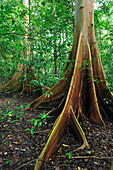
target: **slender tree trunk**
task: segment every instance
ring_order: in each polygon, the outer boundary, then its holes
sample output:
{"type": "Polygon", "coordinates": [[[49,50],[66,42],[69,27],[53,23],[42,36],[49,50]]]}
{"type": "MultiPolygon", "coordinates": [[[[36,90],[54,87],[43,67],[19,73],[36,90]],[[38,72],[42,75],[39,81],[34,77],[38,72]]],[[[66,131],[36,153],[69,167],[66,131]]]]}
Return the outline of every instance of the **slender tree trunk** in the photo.
{"type": "Polygon", "coordinates": [[[53,9],[54,21],[54,25],[55,29],[54,32],[55,30],[54,35],[55,39],[54,40],[54,64],[55,62],[54,66],[55,72],[55,76],[57,76],[57,38],[56,25],[56,5],[54,0],[53,5],[53,9]]]}
{"type": "Polygon", "coordinates": [[[54,56],[55,68],[55,76],[57,76],[57,51],[56,46],[55,44],[54,51],[54,56]]]}

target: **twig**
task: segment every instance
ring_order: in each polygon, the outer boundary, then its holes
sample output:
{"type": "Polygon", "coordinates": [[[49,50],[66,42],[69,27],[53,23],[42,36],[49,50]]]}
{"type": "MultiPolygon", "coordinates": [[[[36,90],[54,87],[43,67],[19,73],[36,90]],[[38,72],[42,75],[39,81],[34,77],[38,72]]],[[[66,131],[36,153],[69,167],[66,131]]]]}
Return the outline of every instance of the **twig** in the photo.
{"type": "Polygon", "coordinates": [[[16,170],[17,170],[31,163],[32,162],[36,161],[37,157],[36,159],[30,161],[26,163],[15,169],[16,170]]]}
{"type": "MultiPolygon", "coordinates": [[[[37,144],[35,143],[30,139],[22,132],[20,131],[22,130],[16,129],[15,128],[16,131],[21,133],[24,138],[37,147],[38,147],[39,150],[41,150],[37,144]]],[[[11,128],[13,130],[14,130],[12,126],[11,128]]]]}
{"type": "Polygon", "coordinates": [[[51,129],[47,129],[45,130],[34,132],[34,134],[45,133],[47,133],[51,131],[51,129]]]}
{"type": "Polygon", "coordinates": [[[39,147],[40,146],[35,143],[25,135],[24,134],[24,133],[17,129],[16,130],[22,134],[24,138],[30,142],[37,147],[38,147],[38,148],[40,151],[39,147]]]}
{"type": "Polygon", "coordinates": [[[101,159],[99,160],[104,159],[113,159],[113,157],[103,157],[91,156],[79,156],[75,157],[71,157],[71,159],[101,159]]]}
{"type": "MultiPolygon", "coordinates": [[[[113,157],[103,157],[89,156],[79,156],[75,157],[71,157],[71,159],[101,159],[99,160],[104,159],[113,159],[113,157]]],[[[37,157],[36,159],[30,161],[26,163],[15,169],[16,170],[17,170],[27,165],[32,162],[36,161],[37,157]]],[[[40,160],[38,161],[42,161],[44,160],[40,160]]],[[[49,162],[49,161],[48,160],[48,162],[49,162]]]]}

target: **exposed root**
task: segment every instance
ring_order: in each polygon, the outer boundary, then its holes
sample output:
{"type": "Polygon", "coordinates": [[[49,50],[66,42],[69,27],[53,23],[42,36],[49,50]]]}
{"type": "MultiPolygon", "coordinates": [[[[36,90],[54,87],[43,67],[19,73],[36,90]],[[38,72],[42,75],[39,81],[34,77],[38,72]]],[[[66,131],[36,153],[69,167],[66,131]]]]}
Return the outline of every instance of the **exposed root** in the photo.
{"type": "MultiPolygon", "coordinates": [[[[27,70],[29,69],[26,70],[26,71],[23,69],[25,67],[22,65],[18,65],[17,71],[15,73],[12,78],[9,82],[2,86],[0,86],[0,89],[6,90],[7,89],[11,92],[18,91],[16,92],[21,91],[23,93],[31,93],[35,90],[34,89],[38,88],[36,86],[32,87],[34,86],[30,86],[30,81],[33,80],[31,79],[36,80],[40,82],[38,78],[39,77],[35,77],[35,74],[34,74],[32,69],[27,70]],[[29,74],[31,74],[31,78],[30,79],[26,76],[29,74]],[[26,78],[26,80],[23,80],[23,76],[27,77],[26,78]],[[25,73],[23,72],[25,71],[25,73]]],[[[46,87],[39,86],[40,90],[38,90],[38,93],[43,94],[41,93],[43,87],[45,91],[49,90],[50,89],[46,87]]]]}
{"type": "Polygon", "coordinates": [[[77,149],[83,149],[85,147],[89,148],[89,145],[86,138],[82,128],[79,123],[72,108],[71,106],[71,121],[70,126],[72,126],[72,131],[78,135],[79,136],[75,137],[81,141],[78,141],[82,143],[82,146],[79,148],[77,149]]]}
{"type": "Polygon", "coordinates": [[[10,81],[4,85],[2,86],[0,86],[0,89],[5,89],[3,90],[9,89],[13,89],[11,90],[18,89],[20,86],[21,82],[18,81],[22,75],[23,70],[22,72],[23,69],[23,65],[19,65],[21,66],[18,66],[17,70],[10,81]]]}

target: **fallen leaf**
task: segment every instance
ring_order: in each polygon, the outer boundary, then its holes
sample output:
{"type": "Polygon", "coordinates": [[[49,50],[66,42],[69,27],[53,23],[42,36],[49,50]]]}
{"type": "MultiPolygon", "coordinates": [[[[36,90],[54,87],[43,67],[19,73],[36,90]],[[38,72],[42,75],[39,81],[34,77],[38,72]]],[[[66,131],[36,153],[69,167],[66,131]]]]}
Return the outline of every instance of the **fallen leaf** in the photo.
{"type": "Polygon", "coordinates": [[[20,144],[20,142],[12,142],[15,144],[20,144]]]}
{"type": "Polygon", "coordinates": [[[21,148],[15,148],[15,150],[19,150],[21,148]]]}
{"type": "Polygon", "coordinates": [[[62,151],[60,150],[57,151],[60,153],[62,153],[62,151]]]}
{"type": "Polygon", "coordinates": [[[44,146],[44,144],[41,144],[41,146],[44,146]]]}
{"type": "Polygon", "coordinates": [[[56,167],[55,170],[60,170],[60,168],[58,167],[56,167]]]}
{"type": "Polygon", "coordinates": [[[100,163],[98,162],[94,162],[95,165],[100,165],[100,163]]]}
{"type": "MultiPolygon", "coordinates": [[[[6,137],[10,137],[14,135],[10,134],[6,137]]],[[[11,137],[11,139],[12,139],[12,138],[11,137]]]]}
{"type": "Polygon", "coordinates": [[[28,147],[26,147],[26,149],[31,149],[28,147]]]}
{"type": "Polygon", "coordinates": [[[7,155],[7,152],[4,152],[4,155],[7,155]]]}
{"type": "Polygon", "coordinates": [[[64,158],[66,158],[66,156],[64,155],[61,156],[64,158]]]}
{"type": "Polygon", "coordinates": [[[25,149],[20,149],[20,151],[25,152],[27,150],[25,149]]]}
{"type": "Polygon", "coordinates": [[[78,170],[82,170],[81,169],[78,165],[78,170]]]}
{"type": "Polygon", "coordinates": [[[91,151],[87,151],[88,154],[91,154],[91,151]]]}
{"type": "Polygon", "coordinates": [[[68,147],[68,145],[62,144],[64,147],[68,147]]]}
{"type": "Polygon", "coordinates": [[[104,146],[104,149],[108,148],[106,147],[108,146],[104,146]]]}

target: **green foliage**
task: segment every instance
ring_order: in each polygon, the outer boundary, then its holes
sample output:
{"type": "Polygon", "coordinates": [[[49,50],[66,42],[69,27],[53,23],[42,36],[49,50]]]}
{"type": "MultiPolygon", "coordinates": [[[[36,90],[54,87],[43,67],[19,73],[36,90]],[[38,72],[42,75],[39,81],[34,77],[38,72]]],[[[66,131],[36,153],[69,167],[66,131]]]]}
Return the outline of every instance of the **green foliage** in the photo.
{"type": "Polygon", "coordinates": [[[34,132],[34,131],[36,124],[38,128],[42,126],[46,121],[47,117],[48,118],[50,117],[48,116],[44,113],[40,113],[42,114],[38,115],[38,119],[33,119],[35,118],[28,120],[34,123],[33,124],[34,126],[30,128],[32,129],[27,128],[29,129],[25,129],[25,131],[30,131],[33,136],[34,132]]]}
{"type": "Polygon", "coordinates": [[[46,96],[49,97],[51,96],[49,95],[53,95],[53,92],[49,91],[48,90],[45,94],[45,98],[46,96]]]}
{"type": "Polygon", "coordinates": [[[33,22],[30,22],[30,26],[31,36],[30,35],[31,48],[33,52],[31,57],[33,58],[34,69],[36,70],[37,75],[42,83],[47,86],[51,87],[56,81],[58,81],[62,71],[63,71],[67,58],[69,54],[69,51],[71,48],[70,44],[72,43],[72,38],[71,36],[73,32],[72,29],[74,28],[72,27],[73,21],[73,16],[72,18],[73,12],[71,3],[68,4],[64,2],[54,1],[54,3],[51,1],[40,1],[36,0],[38,1],[31,1],[30,12],[30,17],[33,22]],[[55,75],[55,59],[57,63],[57,72],[55,77],[55,75]],[[32,4],[34,4],[37,3],[36,7],[32,4]],[[36,11],[37,15],[33,15],[36,11]],[[62,13],[62,6],[63,8],[63,12],[65,13],[62,13]],[[31,29],[34,28],[33,30],[31,29]]]}
{"type": "Polygon", "coordinates": [[[72,155],[69,151],[67,154],[66,152],[66,156],[68,156],[69,160],[72,156],[72,155]]]}
{"type": "MultiPolygon", "coordinates": [[[[10,109],[11,105],[14,101],[10,102],[7,103],[9,104],[5,106],[4,111],[0,111],[0,122],[7,121],[9,123],[16,123],[20,121],[20,118],[22,118],[24,113],[22,110],[24,107],[23,105],[18,106],[14,111],[14,109],[10,109]]],[[[47,118],[49,118],[49,116],[47,116],[45,112],[41,113],[37,116],[37,119],[34,118],[29,120],[31,123],[33,122],[33,124],[30,125],[34,125],[30,128],[25,129],[25,131],[30,131],[32,135],[34,134],[34,130],[36,126],[39,128],[45,124],[47,120],[47,118]]],[[[5,142],[5,145],[7,145],[7,142],[5,142]]],[[[13,96],[13,97],[14,98],[16,95],[13,96]]]]}
{"type": "MultiPolygon", "coordinates": [[[[40,85],[50,87],[56,83],[60,78],[66,64],[69,53],[71,49],[73,38],[74,12],[75,4],[70,1],[62,1],[56,0],[52,1],[46,0],[30,0],[30,5],[28,10],[23,4],[21,0],[4,0],[6,1],[0,0],[1,4],[0,13],[0,45],[1,43],[0,52],[0,70],[1,74],[0,79],[2,80],[2,84],[6,83],[12,76],[17,68],[18,62],[21,64],[26,64],[28,68],[32,66],[36,73],[36,76],[39,77],[40,85]],[[30,45],[30,53],[29,60],[26,59],[23,52],[30,45]],[[29,44],[24,44],[24,36],[26,33],[26,27],[28,30],[27,34],[28,36],[29,44]],[[30,21],[29,24],[25,24],[25,17],[28,13],[30,21]]],[[[102,61],[107,80],[112,92],[113,90],[113,68],[112,43],[112,21],[111,17],[112,11],[112,4],[111,0],[98,0],[100,1],[95,0],[95,7],[94,16],[96,37],[98,42],[100,53],[102,57],[102,61]]],[[[31,81],[30,85],[39,87],[39,81],[31,81]]],[[[24,81],[28,78],[24,76],[25,77],[21,77],[24,81]]],[[[89,63],[84,63],[83,62],[84,66],[89,63]]],[[[31,72],[29,72],[29,76],[31,76],[31,72]]],[[[37,88],[35,91],[39,90],[37,88]]]]}
{"type": "Polygon", "coordinates": [[[12,160],[8,160],[4,162],[7,164],[11,162],[11,161],[12,160]]]}
{"type": "Polygon", "coordinates": [[[0,111],[0,122],[1,122],[7,119],[9,123],[17,122],[23,115],[25,113],[21,110],[23,109],[23,105],[21,105],[19,106],[17,111],[15,110],[11,110],[10,108],[11,104],[15,101],[11,101],[13,102],[8,102],[8,106],[7,104],[6,107],[5,106],[4,111],[0,111]],[[13,117],[13,121],[12,119],[13,117]]]}
{"type": "Polygon", "coordinates": [[[112,12],[112,1],[110,0],[100,0],[98,1],[96,0],[95,5],[96,6],[97,6],[94,12],[94,16],[95,26],[96,36],[98,43],[100,52],[102,59],[103,67],[105,72],[106,78],[111,89],[112,92],[113,90],[113,58],[112,37],[112,16],[111,18],[112,12]]]}
{"type": "Polygon", "coordinates": [[[22,49],[23,49],[22,45],[23,43],[23,39],[25,24],[24,24],[25,22],[23,18],[23,17],[27,11],[25,8],[25,6],[20,2],[22,1],[14,0],[16,1],[9,0],[5,0],[7,1],[0,0],[0,40],[0,45],[1,43],[0,50],[0,72],[3,74],[4,78],[4,82],[8,81],[9,78],[11,78],[15,71],[17,67],[18,62],[20,58],[22,49]],[[7,76],[7,80],[6,78],[7,76]]]}
{"type": "Polygon", "coordinates": [[[74,15],[73,10],[74,12],[73,4],[62,1],[61,2],[57,1],[51,2],[53,1],[43,1],[35,0],[37,1],[31,0],[30,3],[30,7],[27,11],[25,7],[19,0],[15,2],[11,1],[6,0],[5,3],[3,0],[1,11],[2,15],[0,17],[2,21],[1,24],[1,30],[0,34],[1,38],[1,57],[2,55],[0,69],[3,74],[4,78],[4,84],[10,78],[11,78],[15,71],[17,67],[19,61],[23,64],[25,63],[28,65],[33,67],[36,72],[36,76],[39,76],[40,82],[49,87],[53,85],[57,81],[58,81],[64,68],[69,52],[71,48],[73,29],[72,24],[73,26],[74,15]],[[29,34],[28,38],[30,42],[30,50],[31,48],[30,59],[27,63],[24,57],[23,59],[22,52],[26,46],[23,44],[25,32],[25,23],[24,16],[28,13],[30,18],[30,22],[28,26],[29,31],[28,34],[29,34]],[[55,77],[55,59],[57,63],[57,72],[55,77]],[[7,14],[10,17],[6,17],[7,14]],[[62,11],[62,6],[63,8],[63,14],[62,11]]]}

